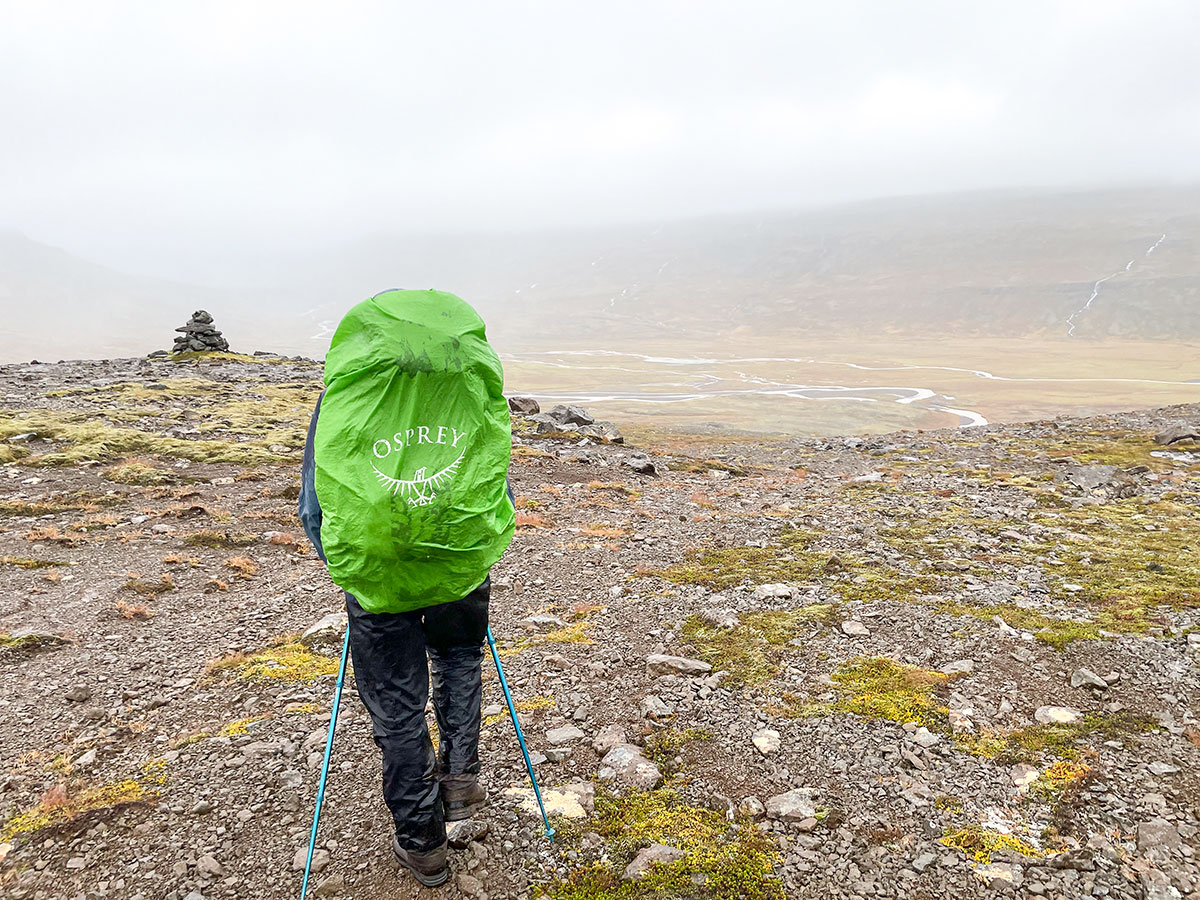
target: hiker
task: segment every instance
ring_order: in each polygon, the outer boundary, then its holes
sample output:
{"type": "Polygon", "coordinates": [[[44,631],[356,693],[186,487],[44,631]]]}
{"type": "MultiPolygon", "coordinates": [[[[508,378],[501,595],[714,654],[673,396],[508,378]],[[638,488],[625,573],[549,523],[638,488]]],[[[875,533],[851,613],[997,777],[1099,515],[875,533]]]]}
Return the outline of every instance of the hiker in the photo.
{"type": "Polygon", "coordinates": [[[345,316],[333,336],[325,367],[325,389],[312,416],[303,462],[299,512],[306,531],[334,582],[345,591],[351,654],[357,690],[372,719],[374,739],[382,752],[383,796],[395,823],[392,846],[396,859],[424,885],[434,887],[448,880],[446,822],[468,818],[486,802],[486,790],[478,783],[482,660],[490,589],[489,571],[512,539],[516,518],[506,476],[511,452],[511,429],[500,361],[487,342],[482,319],[465,301],[444,292],[391,290],[358,304],[345,316]],[[435,755],[424,715],[430,692],[430,673],[439,744],[435,755]]]}

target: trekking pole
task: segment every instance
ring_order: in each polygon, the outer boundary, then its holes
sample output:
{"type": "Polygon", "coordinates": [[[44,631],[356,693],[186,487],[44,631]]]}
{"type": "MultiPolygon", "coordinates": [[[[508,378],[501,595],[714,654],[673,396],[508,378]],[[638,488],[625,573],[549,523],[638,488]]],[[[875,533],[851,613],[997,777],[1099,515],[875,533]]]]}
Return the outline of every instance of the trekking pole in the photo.
{"type": "Polygon", "coordinates": [[[505,677],[490,625],[487,629],[487,638],[513,724],[536,800],[544,822],[546,835],[552,844],[555,832],[550,824],[538,784],[533,769],[513,700],[505,677]]]}
{"type": "Polygon", "coordinates": [[[343,687],[350,642],[349,623],[347,627],[336,684],[330,720],[316,802],[302,885],[301,900],[306,897],[322,805],[326,786],[335,730],[343,687]]]}

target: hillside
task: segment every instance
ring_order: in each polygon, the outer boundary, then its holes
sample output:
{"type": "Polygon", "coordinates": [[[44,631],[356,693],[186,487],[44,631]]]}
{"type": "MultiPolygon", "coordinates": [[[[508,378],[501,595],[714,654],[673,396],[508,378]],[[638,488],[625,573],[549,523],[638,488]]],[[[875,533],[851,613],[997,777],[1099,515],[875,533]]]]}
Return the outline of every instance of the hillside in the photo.
{"type": "MultiPolygon", "coordinates": [[[[1200,733],[1196,718],[1200,567],[1200,451],[1187,441],[1164,450],[1151,439],[1164,426],[1200,418],[1197,406],[1021,425],[815,440],[650,442],[640,449],[535,433],[518,418],[511,476],[521,516],[517,538],[494,572],[492,622],[561,837],[546,844],[537,818],[521,807],[528,785],[494,675],[485,682],[484,777],[493,798],[453,851],[451,897],[639,898],[669,894],[699,898],[1192,897],[1199,883],[1200,733]],[[641,849],[671,844],[643,880],[623,875],[641,849]],[[649,765],[629,772],[612,750],[619,743],[649,765]]],[[[337,660],[338,635],[306,645],[295,636],[339,607],[340,597],[304,540],[294,513],[301,445],[321,369],[311,362],[211,360],[183,362],[132,360],[0,366],[0,562],[7,589],[0,601],[0,889],[4,897],[292,898],[300,888],[292,858],[307,839],[337,660]]],[[[393,869],[368,718],[348,685],[322,826],[319,895],[367,900],[426,896],[393,869]]]]}
{"type": "Polygon", "coordinates": [[[778,349],[809,338],[907,337],[1194,340],[1200,333],[1200,187],[1149,188],[1077,193],[1034,191],[895,198],[822,209],[732,215],[680,222],[532,232],[380,235],[274,254],[258,247],[214,247],[213,277],[222,288],[199,288],[119,274],[12,234],[0,236],[0,300],[9,314],[0,333],[0,361],[145,353],[167,343],[177,323],[165,311],[203,306],[213,312],[240,350],[268,347],[309,356],[323,355],[331,328],[352,303],[390,287],[434,287],[458,293],[480,308],[495,339],[512,351],[574,347],[637,349],[682,339],[706,345],[711,354],[727,339],[774,341],[778,349]]]}

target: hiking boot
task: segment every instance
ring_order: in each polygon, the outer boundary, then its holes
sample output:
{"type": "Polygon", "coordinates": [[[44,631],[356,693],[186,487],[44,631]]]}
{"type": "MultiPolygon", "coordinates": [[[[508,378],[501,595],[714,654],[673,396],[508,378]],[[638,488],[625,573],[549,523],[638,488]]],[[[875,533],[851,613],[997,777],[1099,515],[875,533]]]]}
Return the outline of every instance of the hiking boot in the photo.
{"type": "Polygon", "coordinates": [[[472,817],[485,803],[488,795],[486,790],[478,781],[478,775],[443,775],[439,783],[444,807],[444,819],[448,822],[458,821],[472,817]]]}
{"type": "Polygon", "coordinates": [[[450,875],[447,863],[448,845],[445,841],[439,846],[431,850],[422,852],[405,850],[399,843],[397,837],[393,835],[392,842],[393,853],[398,863],[409,869],[418,882],[427,887],[436,887],[445,883],[450,875]]]}

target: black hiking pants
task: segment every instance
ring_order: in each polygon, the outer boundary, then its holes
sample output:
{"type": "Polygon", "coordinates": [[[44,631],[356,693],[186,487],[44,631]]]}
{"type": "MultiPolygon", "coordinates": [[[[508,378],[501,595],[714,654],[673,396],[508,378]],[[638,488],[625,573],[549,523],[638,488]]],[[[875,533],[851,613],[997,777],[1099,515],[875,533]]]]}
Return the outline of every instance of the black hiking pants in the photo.
{"type": "Polygon", "coordinates": [[[403,613],[366,613],[352,595],[346,594],[352,659],[358,692],[372,719],[374,738],[382,753],[383,796],[394,820],[397,838],[403,849],[420,852],[440,846],[446,835],[438,775],[476,775],[480,769],[479,755],[482,647],[486,636],[490,578],[469,595],[457,601],[403,613]],[[424,713],[429,699],[431,669],[433,702],[440,743],[435,756],[424,713]]]}

